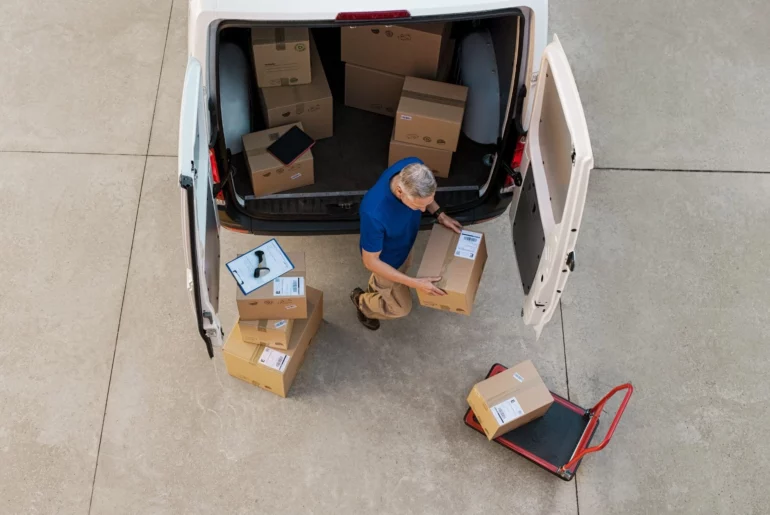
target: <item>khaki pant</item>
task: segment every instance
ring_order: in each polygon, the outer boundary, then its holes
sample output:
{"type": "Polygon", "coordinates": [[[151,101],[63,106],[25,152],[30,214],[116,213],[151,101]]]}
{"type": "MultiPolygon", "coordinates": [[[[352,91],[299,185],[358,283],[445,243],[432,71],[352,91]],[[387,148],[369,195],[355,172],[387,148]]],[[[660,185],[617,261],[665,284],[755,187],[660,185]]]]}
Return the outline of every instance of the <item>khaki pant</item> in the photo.
{"type": "MultiPolygon", "coordinates": [[[[409,287],[399,283],[395,283],[373,273],[370,278],[366,292],[359,297],[359,308],[366,317],[373,319],[388,320],[406,317],[412,309],[412,297],[409,287]]],[[[398,270],[404,274],[408,269],[411,259],[411,254],[398,270]]]]}

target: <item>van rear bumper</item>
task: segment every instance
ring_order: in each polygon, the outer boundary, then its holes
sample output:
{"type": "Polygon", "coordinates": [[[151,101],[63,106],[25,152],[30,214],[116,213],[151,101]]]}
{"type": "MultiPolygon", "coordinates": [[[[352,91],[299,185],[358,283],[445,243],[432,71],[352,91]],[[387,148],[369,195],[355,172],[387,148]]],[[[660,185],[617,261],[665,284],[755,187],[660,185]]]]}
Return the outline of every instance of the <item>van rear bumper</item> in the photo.
{"type": "MultiPolygon", "coordinates": [[[[333,235],[342,234],[357,234],[360,230],[360,222],[358,218],[349,220],[325,220],[311,221],[289,220],[273,220],[257,219],[225,206],[219,206],[220,221],[221,227],[238,232],[244,232],[258,235],[277,236],[333,235]]],[[[505,213],[512,200],[513,194],[507,194],[494,197],[473,208],[453,213],[448,213],[464,225],[471,225],[491,220],[505,213]]],[[[431,216],[425,215],[421,223],[421,230],[430,229],[436,220],[431,216]]]]}

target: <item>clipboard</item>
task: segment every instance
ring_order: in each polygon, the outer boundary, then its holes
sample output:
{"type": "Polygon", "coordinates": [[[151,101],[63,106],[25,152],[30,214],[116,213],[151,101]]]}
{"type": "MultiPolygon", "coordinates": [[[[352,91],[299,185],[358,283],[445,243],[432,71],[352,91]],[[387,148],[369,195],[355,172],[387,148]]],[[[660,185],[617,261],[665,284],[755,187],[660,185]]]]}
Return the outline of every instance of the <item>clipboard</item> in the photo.
{"type": "Polygon", "coordinates": [[[228,269],[244,295],[247,295],[287,273],[295,268],[285,251],[280,246],[275,237],[261,245],[237,257],[226,264],[228,269]],[[254,277],[254,272],[259,267],[270,269],[261,273],[259,277],[254,277]],[[260,250],[263,254],[263,260],[261,264],[256,254],[260,250]]]}

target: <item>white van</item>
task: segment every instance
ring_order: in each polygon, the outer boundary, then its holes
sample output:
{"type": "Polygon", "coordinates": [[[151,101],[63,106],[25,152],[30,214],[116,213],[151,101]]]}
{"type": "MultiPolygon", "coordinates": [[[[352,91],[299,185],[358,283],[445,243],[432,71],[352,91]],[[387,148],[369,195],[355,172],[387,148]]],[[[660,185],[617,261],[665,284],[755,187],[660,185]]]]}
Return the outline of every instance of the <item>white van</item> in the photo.
{"type": "MultiPolygon", "coordinates": [[[[259,2],[252,0],[191,0],[188,21],[188,61],[180,116],[179,171],[187,264],[187,286],[193,301],[200,333],[213,357],[213,346],[221,346],[224,336],[218,316],[220,254],[219,225],[239,232],[280,235],[352,233],[359,231],[358,202],[387,164],[369,144],[377,131],[390,131],[388,123],[346,115],[339,87],[344,73],[338,45],[340,27],[372,25],[402,25],[419,22],[447,22],[459,34],[478,29],[488,31],[494,46],[500,95],[500,135],[495,145],[458,147],[450,179],[439,181],[437,202],[465,225],[499,217],[511,204],[512,240],[525,297],[521,315],[539,333],[551,318],[575,263],[574,253],[593,157],[583,110],[573,76],[558,38],[547,44],[548,0],[475,1],[471,0],[412,1],[395,5],[386,0],[370,0],[365,4],[352,0],[259,2]],[[243,156],[235,142],[245,133],[263,129],[248,36],[251,27],[283,28],[293,26],[309,27],[316,38],[335,103],[334,137],[327,141],[336,151],[316,154],[316,184],[309,188],[256,198],[250,188],[243,156]],[[366,172],[354,177],[346,163],[371,157],[370,162],[354,162],[366,172]]],[[[426,216],[423,226],[429,228],[433,220],[426,216]]]]}

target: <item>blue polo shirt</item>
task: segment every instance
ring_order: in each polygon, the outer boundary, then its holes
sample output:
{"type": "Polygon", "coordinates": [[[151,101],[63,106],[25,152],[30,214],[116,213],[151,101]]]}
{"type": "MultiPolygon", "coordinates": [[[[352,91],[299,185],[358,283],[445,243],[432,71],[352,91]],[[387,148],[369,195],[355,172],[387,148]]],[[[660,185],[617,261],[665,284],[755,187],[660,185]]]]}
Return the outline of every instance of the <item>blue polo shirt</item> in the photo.
{"type": "Polygon", "coordinates": [[[380,260],[397,269],[401,267],[406,260],[416,239],[419,229],[422,212],[418,210],[413,210],[400,201],[391,191],[390,180],[406,166],[413,163],[423,163],[419,158],[411,157],[400,160],[385,170],[374,186],[365,194],[359,210],[360,218],[360,249],[373,253],[380,252],[380,260]]]}

